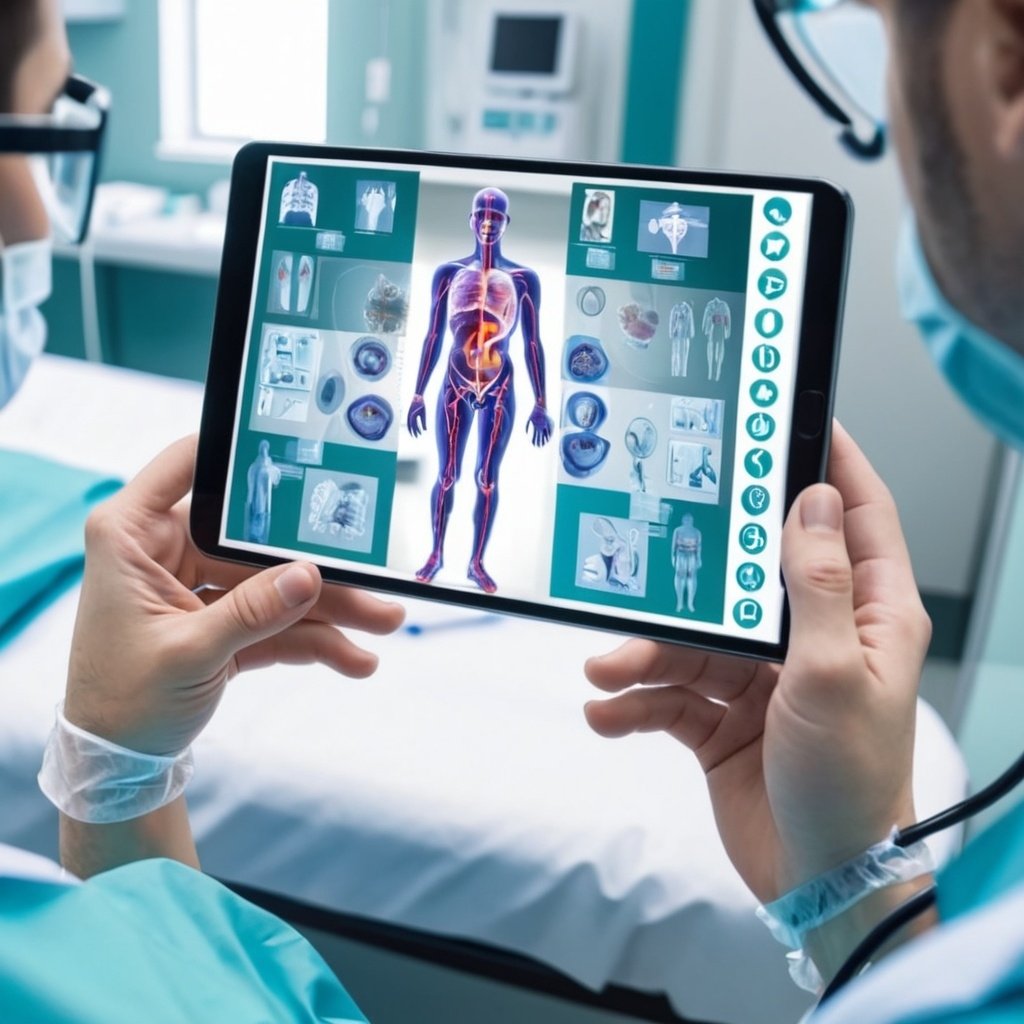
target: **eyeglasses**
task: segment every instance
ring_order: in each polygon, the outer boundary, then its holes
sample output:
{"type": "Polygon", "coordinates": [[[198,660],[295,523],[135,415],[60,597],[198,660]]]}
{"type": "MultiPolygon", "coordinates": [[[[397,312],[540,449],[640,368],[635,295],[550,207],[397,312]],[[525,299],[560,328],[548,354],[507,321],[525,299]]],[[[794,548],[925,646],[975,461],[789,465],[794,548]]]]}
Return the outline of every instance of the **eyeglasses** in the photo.
{"type": "Polygon", "coordinates": [[[37,116],[0,115],[0,153],[26,154],[35,158],[36,183],[49,213],[55,236],[66,242],[79,245],[86,236],[99,174],[100,160],[111,98],[105,89],[80,77],[72,76],[49,114],[37,116]]]}
{"type": "Polygon", "coordinates": [[[853,156],[866,160],[878,159],[884,152],[886,137],[885,74],[887,50],[884,24],[879,12],[855,0],[754,0],[756,12],[767,34],[787,67],[822,111],[840,126],[840,141],[853,156]]]}

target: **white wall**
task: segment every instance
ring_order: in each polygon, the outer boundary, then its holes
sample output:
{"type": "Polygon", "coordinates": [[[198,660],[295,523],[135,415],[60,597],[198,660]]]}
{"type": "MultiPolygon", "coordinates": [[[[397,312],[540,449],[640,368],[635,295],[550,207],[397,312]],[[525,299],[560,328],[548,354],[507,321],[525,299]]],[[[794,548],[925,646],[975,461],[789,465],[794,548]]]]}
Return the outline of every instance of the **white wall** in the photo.
{"type": "Polygon", "coordinates": [[[765,38],[749,0],[694,0],[694,19],[689,38],[679,158],[680,164],[827,177],[850,191],[857,210],[837,408],[839,418],[861,444],[896,496],[921,588],[956,595],[972,591],[979,545],[988,517],[990,484],[996,445],[962,408],[931,366],[915,331],[900,320],[894,273],[895,247],[905,206],[893,157],[871,166],[849,158],[836,142],[836,133],[795,83],[765,38]]]}

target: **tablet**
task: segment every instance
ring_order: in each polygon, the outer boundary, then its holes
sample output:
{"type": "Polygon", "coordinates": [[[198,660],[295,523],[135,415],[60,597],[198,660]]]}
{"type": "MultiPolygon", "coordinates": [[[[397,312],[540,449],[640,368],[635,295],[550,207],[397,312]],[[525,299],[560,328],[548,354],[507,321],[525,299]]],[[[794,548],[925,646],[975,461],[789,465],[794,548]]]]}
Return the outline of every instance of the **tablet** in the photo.
{"type": "Polygon", "coordinates": [[[193,539],[209,555],[260,566],[293,559],[313,560],[328,580],[765,658],[782,658],[789,630],[779,548],[785,514],[801,488],[824,479],[852,213],[847,196],[828,182],[647,167],[586,165],[260,143],[242,149],[234,170],[191,513],[193,539]]]}

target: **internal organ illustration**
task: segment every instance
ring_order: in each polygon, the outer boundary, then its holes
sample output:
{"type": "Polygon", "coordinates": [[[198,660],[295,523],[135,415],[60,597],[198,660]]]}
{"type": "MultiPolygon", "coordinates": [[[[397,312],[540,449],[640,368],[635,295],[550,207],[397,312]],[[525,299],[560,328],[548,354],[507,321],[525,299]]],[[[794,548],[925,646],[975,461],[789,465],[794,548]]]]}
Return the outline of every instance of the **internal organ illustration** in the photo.
{"type": "Polygon", "coordinates": [[[312,258],[307,255],[301,255],[298,260],[298,277],[294,278],[294,256],[288,252],[279,259],[277,270],[277,279],[279,290],[279,303],[282,311],[305,314],[308,310],[311,293],[314,266],[312,258]]]}
{"type": "Polygon", "coordinates": [[[675,529],[672,539],[671,554],[674,573],[674,583],[677,600],[676,613],[682,613],[684,608],[691,614],[695,612],[695,602],[699,571],[702,566],[702,533],[695,527],[693,515],[684,514],[679,527],[675,529]]]}
{"type": "Polygon", "coordinates": [[[369,291],[364,308],[364,320],[368,329],[376,333],[389,334],[404,334],[408,312],[408,297],[405,290],[382,274],[377,277],[374,287],[369,291]]]}
{"type": "Polygon", "coordinates": [[[647,488],[643,462],[653,454],[657,447],[658,435],[654,424],[645,417],[637,417],[628,425],[625,437],[626,448],[633,457],[630,477],[633,490],[646,493],[647,488]]]}
{"type": "Polygon", "coordinates": [[[406,422],[414,438],[426,430],[426,406],[423,393],[438,362],[447,328],[453,338],[444,375],[436,419],[439,466],[438,477],[431,496],[433,551],[415,576],[424,583],[433,579],[442,566],[445,535],[472,421],[478,420],[478,451],[475,478],[478,493],[474,514],[474,538],[467,578],[491,594],[498,588],[483,566],[483,559],[497,510],[499,469],[511,435],[515,410],[510,340],[518,325],[525,344],[526,368],[536,402],[526,425],[536,447],[549,442],[554,424],[545,407],[544,357],[539,332],[540,281],[535,271],[505,258],[499,245],[509,222],[509,198],[498,188],[484,188],[473,199],[470,220],[476,243],[472,254],[441,265],[434,274],[428,331],[424,343],[414,396],[406,422]]]}
{"type": "Polygon", "coordinates": [[[322,376],[317,387],[316,400],[319,410],[326,415],[330,415],[337,411],[343,401],[345,393],[344,377],[337,371],[330,371],[322,376]]]}
{"type": "Polygon", "coordinates": [[[702,332],[707,340],[708,376],[709,380],[720,381],[725,351],[725,343],[731,336],[731,310],[728,303],[716,297],[706,305],[702,320],[702,332]]]}
{"type": "Polygon", "coordinates": [[[677,254],[679,245],[688,233],[689,226],[684,210],[678,203],[672,202],[662,213],[659,219],[653,219],[649,222],[648,229],[653,236],[661,232],[670,244],[673,254],[677,254]]]}
{"type": "Polygon", "coordinates": [[[669,322],[669,336],[672,344],[671,353],[671,372],[674,377],[687,377],[690,344],[696,334],[695,319],[692,305],[688,302],[684,301],[672,306],[669,322]]]}
{"type": "Polygon", "coordinates": [[[619,322],[628,344],[635,348],[646,349],[655,335],[660,321],[657,311],[645,309],[636,303],[630,303],[620,307],[618,311],[619,322]]]}
{"type": "Polygon", "coordinates": [[[353,402],[347,410],[347,418],[352,430],[364,440],[373,442],[381,440],[386,434],[393,420],[393,411],[389,403],[382,396],[368,395],[353,402]]]}
{"type": "Polygon", "coordinates": [[[591,525],[592,532],[599,538],[599,552],[585,558],[582,568],[582,579],[589,584],[604,584],[612,589],[636,592],[639,588],[640,555],[638,550],[640,534],[636,528],[630,528],[627,539],[622,536],[614,524],[605,516],[596,516],[591,525]]]}
{"type": "Polygon", "coordinates": [[[566,403],[566,417],[572,425],[580,429],[563,435],[561,443],[561,458],[565,472],[576,478],[586,478],[596,473],[604,464],[611,446],[607,440],[595,433],[607,417],[607,408],[600,397],[590,392],[580,392],[571,396],[566,403]]]}
{"type": "Polygon", "coordinates": [[[593,383],[601,379],[609,369],[609,362],[599,339],[583,335],[574,335],[568,339],[565,349],[565,372],[569,379],[584,383],[593,383]]]}
{"type": "Polygon", "coordinates": [[[368,380],[379,380],[387,374],[391,366],[391,357],[388,348],[378,339],[370,337],[362,337],[356,342],[352,350],[352,359],[355,371],[361,377],[368,380]]]}
{"type": "Polygon", "coordinates": [[[367,495],[365,489],[357,483],[351,481],[339,487],[331,480],[325,480],[317,484],[310,496],[308,522],[316,533],[325,533],[335,536],[341,535],[349,539],[361,536],[365,533],[367,522],[367,495]]]}

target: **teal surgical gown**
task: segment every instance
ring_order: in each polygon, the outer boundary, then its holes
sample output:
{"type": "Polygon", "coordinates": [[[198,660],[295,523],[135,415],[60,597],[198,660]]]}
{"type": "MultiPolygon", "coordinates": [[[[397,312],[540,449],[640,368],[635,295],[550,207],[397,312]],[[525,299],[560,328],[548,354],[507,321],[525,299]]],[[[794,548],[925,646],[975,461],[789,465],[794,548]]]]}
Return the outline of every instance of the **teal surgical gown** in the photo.
{"type": "Polygon", "coordinates": [[[366,1020],[319,955],[297,932],[269,913],[256,908],[204,874],[169,860],[148,860],[107,872],[79,886],[0,877],[0,1019],[6,1024],[287,1024],[314,1022],[364,1024],[366,1020]]]}

